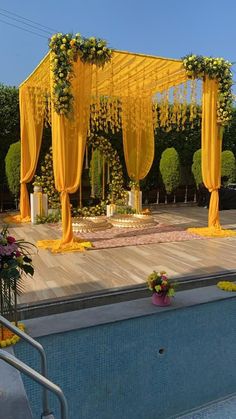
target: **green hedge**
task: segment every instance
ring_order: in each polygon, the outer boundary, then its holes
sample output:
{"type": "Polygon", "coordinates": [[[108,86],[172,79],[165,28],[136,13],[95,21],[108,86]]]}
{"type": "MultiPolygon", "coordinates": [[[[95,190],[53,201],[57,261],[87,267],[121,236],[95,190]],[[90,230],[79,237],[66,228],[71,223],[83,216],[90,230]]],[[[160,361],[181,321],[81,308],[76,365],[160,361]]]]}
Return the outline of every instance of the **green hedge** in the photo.
{"type": "Polygon", "coordinates": [[[195,182],[197,188],[203,183],[201,165],[201,149],[200,149],[196,151],[195,152],[193,156],[192,171],[195,182]]]}
{"type": "Polygon", "coordinates": [[[20,187],[20,170],[21,152],[21,148],[20,141],[17,142],[12,144],[11,144],[5,158],[5,167],[7,180],[9,189],[12,194],[16,197],[19,195],[20,187]]]}
{"type": "Polygon", "coordinates": [[[160,171],[162,178],[167,194],[170,194],[176,190],[180,184],[181,178],[181,174],[180,161],[179,156],[176,150],[172,147],[173,148],[167,148],[162,154],[160,162],[160,171]]]}
{"type": "Polygon", "coordinates": [[[222,152],[221,161],[221,176],[222,178],[226,178],[228,182],[235,182],[236,178],[236,162],[235,157],[232,151],[228,150],[226,150],[222,152]]]}

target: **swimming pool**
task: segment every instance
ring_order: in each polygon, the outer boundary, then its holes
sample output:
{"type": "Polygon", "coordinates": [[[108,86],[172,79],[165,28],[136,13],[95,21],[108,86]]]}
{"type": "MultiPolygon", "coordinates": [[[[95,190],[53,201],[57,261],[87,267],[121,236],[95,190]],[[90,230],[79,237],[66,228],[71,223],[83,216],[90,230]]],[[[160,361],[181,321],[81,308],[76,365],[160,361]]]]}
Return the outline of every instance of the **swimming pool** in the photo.
{"type": "MultiPolygon", "coordinates": [[[[50,379],[61,386],[67,398],[71,419],[162,419],[174,416],[214,400],[236,392],[236,330],[235,326],[236,314],[236,296],[230,295],[212,286],[201,289],[178,292],[172,307],[162,309],[152,306],[149,299],[143,299],[41,318],[39,328],[36,319],[27,321],[30,331],[44,346],[48,358],[50,379]]],[[[40,417],[41,408],[39,386],[24,377],[25,385],[35,419],[40,417]]],[[[23,342],[15,347],[15,352],[18,357],[33,367],[39,369],[39,360],[37,355],[23,342]]],[[[54,412],[60,417],[56,400],[52,396],[50,400],[54,412]]]]}

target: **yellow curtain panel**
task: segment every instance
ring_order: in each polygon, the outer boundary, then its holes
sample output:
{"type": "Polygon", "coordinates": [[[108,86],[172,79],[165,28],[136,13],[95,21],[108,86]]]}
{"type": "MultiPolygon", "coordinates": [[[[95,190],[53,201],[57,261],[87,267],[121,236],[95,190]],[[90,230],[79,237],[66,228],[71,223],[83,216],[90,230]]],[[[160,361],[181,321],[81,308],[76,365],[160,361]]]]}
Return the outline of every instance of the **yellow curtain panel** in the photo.
{"type": "Polygon", "coordinates": [[[84,157],[88,126],[90,111],[90,102],[92,75],[92,67],[79,61],[74,66],[75,76],[72,83],[74,96],[74,114],[70,119],[58,114],[52,109],[52,139],[53,161],[55,184],[56,188],[61,194],[62,232],[62,240],[49,240],[41,241],[37,243],[39,247],[50,248],[53,252],[82,250],[86,247],[90,247],[90,243],[84,243],[73,236],[71,213],[69,194],[75,192],[79,187],[84,157]]]}
{"type": "Polygon", "coordinates": [[[29,198],[26,184],[32,180],[36,170],[42,138],[44,119],[43,113],[37,113],[37,102],[35,99],[34,93],[26,86],[22,86],[20,89],[20,118],[21,140],[21,184],[20,207],[21,219],[25,221],[30,220],[30,211],[29,198]]]}
{"type": "Polygon", "coordinates": [[[208,227],[204,228],[191,228],[187,231],[204,236],[209,236],[224,237],[236,235],[234,231],[222,229],[220,225],[219,212],[219,190],[221,183],[221,156],[222,142],[221,129],[217,122],[217,107],[218,87],[218,83],[214,80],[206,78],[203,83],[202,112],[202,172],[203,182],[211,194],[208,215],[208,227]]]}
{"type": "Polygon", "coordinates": [[[222,140],[219,136],[219,127],[217,124],[217,107],[218,83],[214,80],[207,78],[203,83],[202,114],[202,175],[204,184],[211,193],[208,217],[208,227],[220,228],[219,211],[219,195],[218,191],[221,184],[221,158],[222,140]]]}
{"type": "Polygon", "coordinates": [[[127,98],[123,98],[122,103],[122,119],[123,141],[123,145],[126,165],[128,174],[131,179],[138,181],[144,178],[148,173],[152,164],[154,156],[154,130],[153,126],[152,103],[151,98],[145,98],[129,97],[127,98]]]}

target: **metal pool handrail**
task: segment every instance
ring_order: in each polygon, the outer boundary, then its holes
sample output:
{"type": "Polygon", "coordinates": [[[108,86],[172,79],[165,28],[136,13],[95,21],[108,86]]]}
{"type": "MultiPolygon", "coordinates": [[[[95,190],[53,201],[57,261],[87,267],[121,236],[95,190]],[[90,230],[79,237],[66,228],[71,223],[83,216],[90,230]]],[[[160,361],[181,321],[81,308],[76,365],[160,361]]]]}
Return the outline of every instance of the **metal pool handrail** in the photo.
{"type": "Polygon", "coordinates": [[[0,350],[0,359],[1,359],[21,372],[28,376],[39,384],[55,394],[58,398],[60,402],[61,412],[61,419],[69,419],[68,412],[68,408],[66,399],[60,387],[59,387],[53,383],[36,371],[21,361],[17,358],[7,352],[3,350],[0,350]]]}
{"type": "MultiPolygon", "coordinates": [[[[30,336],[7,320],[6,318],[0,315],[0,323],[10,330],[18,336],[23,340],[25,341],[35,348],[39,352],[41,359],[41,375],[47,378],[47,362],[45,350],[41,344],[35,340],[30,336]]],[[[47,388],[43,387],[42,399],[43,407],[43,415],[46,416],[50,414],[50,411],[48,401],[47,388]]]]}

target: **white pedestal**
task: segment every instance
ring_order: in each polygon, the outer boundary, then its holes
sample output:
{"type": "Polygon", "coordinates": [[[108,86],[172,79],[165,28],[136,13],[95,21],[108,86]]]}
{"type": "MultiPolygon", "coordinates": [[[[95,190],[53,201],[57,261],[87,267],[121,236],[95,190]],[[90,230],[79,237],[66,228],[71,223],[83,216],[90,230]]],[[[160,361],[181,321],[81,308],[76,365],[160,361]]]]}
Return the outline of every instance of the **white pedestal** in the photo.
{"type": "Polygon", "coordinates": [[[110,217],[114,215],[115,213],[116,205],[114,204],[109,204],[111,205],[107,205],[106,208],[106,213],[107,217],[110,217]]]}
{"type": "MultiPolygon", "coordinates": [[[[128,191],[128,206],[131,206],[134,210],[135,208],[135,191],[131,190],[132,191],[128,191]]],[[[142,191],[139,192],[140,208],[140,212],[142,209],[142,191]]]]}
{"type": "Polygon", "coordinates": [[[34,225],[36,222],[36,216],[47,216],[48,214],[48,199],[47,194],[42,194],[42,214],[40,214],[40,207],[41,207],[40,203],[40,199],[38,193],[31,193],[30,195],[31,215],[31,221],[34,225]]]}

